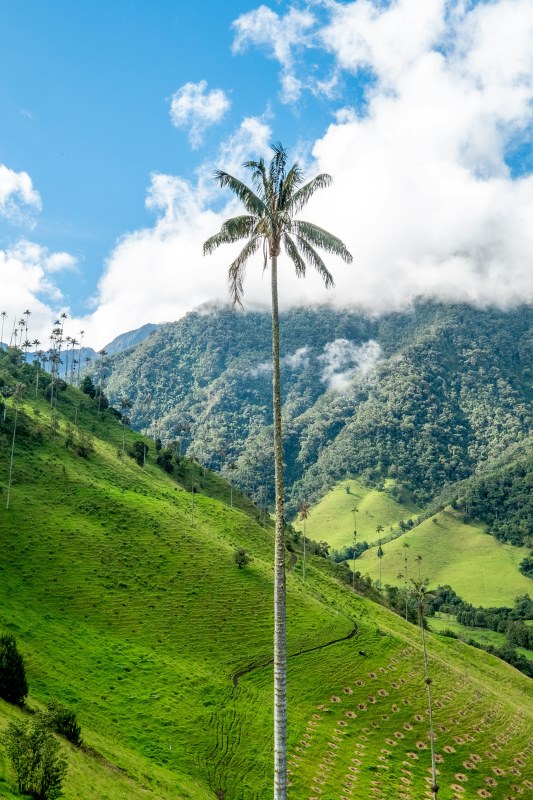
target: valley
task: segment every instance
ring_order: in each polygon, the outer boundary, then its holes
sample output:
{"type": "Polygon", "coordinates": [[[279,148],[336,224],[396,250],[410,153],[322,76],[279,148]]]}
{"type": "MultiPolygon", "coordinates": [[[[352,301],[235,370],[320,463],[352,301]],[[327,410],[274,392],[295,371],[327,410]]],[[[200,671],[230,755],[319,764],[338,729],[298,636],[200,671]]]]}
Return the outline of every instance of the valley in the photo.
{"type": "MultiPolygon", "coordinates": [[[[121,800],[136,797],[257,800],[271,793],[273,531],[265,493],[244,466],[252,451],[213,450],[210,460],[193,456],[201,441],[184,428],[177,447],[162,427],[158,443],[127,426],[113,408],[98,408],[98,398],[65,383],[50,400],[50,376],[10,350],[0,355],[5,417],[0,428],[1,459],[8,466],[14,441],[9,507],[0,511],[0,630],[14,634],[25,661],[30,690],[25,710],[0,701],[0,730],[57,699],[75,711],[82,728],[82,747],[61,742],[69,766],[63,794],[67,800],[121,800]],[[237,549],[244,549],[252,560],[241,568],[234,562],[237,549]],[[17,383],[25,384],[20,399],[11,392],[17,383]]],[[[357,536],[371,547],[356,559],[357,593],[352,592],[351,564],[335,563],[308,545],[304,582],[301,522],[289,533],[287,557],[290,794],[293,798],[429,797],[429,739],[420,630],[387,607],[379,589],[376,542],[383,538],[382,582],[395,582],[408,541],[411,577],[429,575],[432,585],[449,582],[464,600],[486,604],[511,602],[530,585],[517,566],[527,547],[502,543],[454,510],[432,510],[402,472],[384,477],[371,466],[358,475],[346,473],[317,496],[307,521],[307,537],[340,549],[352,545],[355,505],[357,536]]],[[[511,797],[528,792],[533,780],[530,737],[532,714],[530,679],[503,661],[449,637],[428,633],[429,664],[434,690],[437,759],[443,798],[511,797]]],[[[19,798],[12,767],[0,745],[0,795],[8,800],[19,798]]],[[[211,394],[211,427],[198,429],[215,433],[216,394],[211,394]]],[[[349,399],[342,394],[332,397],[340,409],[349,399]]],[[[160,329],[137,347],[144,348],[160,335],[160,329]]]]}

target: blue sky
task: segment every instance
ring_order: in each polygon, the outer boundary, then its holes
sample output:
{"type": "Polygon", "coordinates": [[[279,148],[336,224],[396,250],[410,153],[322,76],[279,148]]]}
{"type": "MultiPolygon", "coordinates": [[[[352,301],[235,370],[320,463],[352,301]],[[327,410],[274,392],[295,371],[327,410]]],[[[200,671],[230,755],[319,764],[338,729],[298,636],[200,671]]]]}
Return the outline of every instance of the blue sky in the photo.
{"type": "MultiPolygon", "coordinates": [[[[173,320],[203,301],[226,299],[225,272],[231,252],[203,259],[200,245],[236,207],[210,185],[209,177],[218,165],[238,172],[244,159],[268,152],[268,142],[280,139],[311,173],[328,170],[335,178],[334,186],[310,207],[308,215],[342,237],[355,255],[355,268],[333,264],[338,289],[327,296],[314,278],[303,283],[286,274],[285,302],[355,304],[376,312],[407,305],[417,296],[509,306],[532,298],[533,149],[531,145],[533,89],[533,7],[530,0],[497,0],[477,3],[437,0],[269,3],[86,2],[4,0],[0,60],[0,304],[11,316],[31,307],[36,330],[45,330],[49,320],[65,309],[99,346],[120,332],[153,321],[173,320]]],[[[246,296],[252,305],[268,298],[260,268],[251,270],[246,296]]]]}

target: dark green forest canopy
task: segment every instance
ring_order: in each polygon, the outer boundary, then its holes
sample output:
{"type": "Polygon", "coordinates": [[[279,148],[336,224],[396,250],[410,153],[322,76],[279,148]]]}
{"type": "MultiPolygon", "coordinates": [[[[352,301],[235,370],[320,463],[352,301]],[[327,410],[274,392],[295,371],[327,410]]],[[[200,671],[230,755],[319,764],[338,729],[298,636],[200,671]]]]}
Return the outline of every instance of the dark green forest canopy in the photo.
{"type": "MultiPolygon", "coordinates": [[[[476,470],[525,438],[531,429],[533,310],[525,307],[511,312],[419,303],[410,311],[371,317],[353,311],[328,308],[296,309],[285,312],[281,319],[286,478],[291,499],[289,510],[295,511],[299,498],[316,498],[336,480],[350,474],[365,474],[375,481],[391,475],[405,485],[419,502],[426,502],[448,484],[467,478],[476,470]],[[330,389],[328,379],[336,365],[328,357],[328,345],[347,341],[336,366],[342,390],[330,389]],[[357,348],[372,342],[374,361],[369,370],[357,369],[357,348]]],[[[266,313],[206,307],[158,330],[144,343],[107,361],[106,386],[112,400],[125,396],[133,398],[132,425],[168,440],[181,439],[181,446],[204,463],[231,475],[233,480],[249,493],[269,491],[272,484],[271,450],[270,321],[266,313]]]]}

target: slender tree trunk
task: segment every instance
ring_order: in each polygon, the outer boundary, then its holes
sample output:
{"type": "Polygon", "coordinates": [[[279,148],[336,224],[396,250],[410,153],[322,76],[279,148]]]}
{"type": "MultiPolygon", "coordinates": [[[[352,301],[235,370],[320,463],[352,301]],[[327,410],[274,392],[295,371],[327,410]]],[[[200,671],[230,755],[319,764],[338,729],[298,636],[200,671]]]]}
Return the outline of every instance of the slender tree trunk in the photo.
{"type": "Polygon", "coordinates": [[[14,457],[14,453],[16,434],[17,420],[18,412],[18,408],[15,404],[15,412],[13,432],[12,441],[9,473],[6,504],[6,509],[9,509],[12,481],[12,477],[14,457]]]}
{"type": "Polygon", "coordinates": [[[423,604],[419,604],[419,621],[423,650],[425,681],[427,693],[430,730],[431,763],[432,777],[432,785],[431,790],[436,800],[439,788],[437,782],[436,768],[435,749],[434,734],[431,683],[432,682],[429,673],[424,624],[424,613],[423,604]]]}
{"type": "Polygon", "coordinates": [[[304,520],[303,544],[303,582],[305,582],[306,574],[306,520],[304,520]]]}
{"type": "Polygon", "coordinates": [[[275,546],[274,569],[274,800],[287,800],[287,700],[286,677],[286,593],[283,464],[281,410],[278,298],[277,281],[277,256],[271,256],[272,305],[272,350],[273,384],[274,448],[275,474],[275,546]]]}

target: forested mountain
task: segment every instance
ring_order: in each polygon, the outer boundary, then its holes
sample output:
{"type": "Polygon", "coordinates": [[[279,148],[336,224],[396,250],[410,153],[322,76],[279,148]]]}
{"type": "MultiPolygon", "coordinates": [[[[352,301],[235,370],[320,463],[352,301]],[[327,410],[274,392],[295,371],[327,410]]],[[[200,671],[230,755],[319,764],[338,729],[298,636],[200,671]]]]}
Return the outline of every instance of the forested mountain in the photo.
{"type": "MultiPolygon", "coordinates": [[[[531,428],[533,309],[527,306],[510,312],[420,303],[413,310],[371,318],[354,311],[323,308],[289,310],[281,316],[282,379],[284,400],[286,478],[291,500],[289,507],[293,512],[299,497],[315,498],[340,477],[363,473],[377,481],[390,474],[407,486],[419,502],[425,502],[448,484],[467,478],[482,464],[497,457],[527,436],[531,428]]],[[[105,385],[113,403],[127,395],[133,402],[132,425],[164,440],[177,442],[201,462],[231,473],[235,481],[250,493],[269,492],[272,485],[270,355],[270,321],[269,314],[209,307],[189,314],[180,321],[163,326],[138,346],[106,360],[105,385]]]]}

